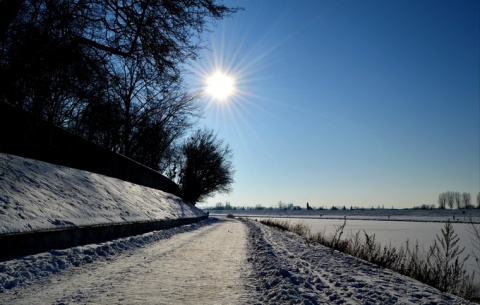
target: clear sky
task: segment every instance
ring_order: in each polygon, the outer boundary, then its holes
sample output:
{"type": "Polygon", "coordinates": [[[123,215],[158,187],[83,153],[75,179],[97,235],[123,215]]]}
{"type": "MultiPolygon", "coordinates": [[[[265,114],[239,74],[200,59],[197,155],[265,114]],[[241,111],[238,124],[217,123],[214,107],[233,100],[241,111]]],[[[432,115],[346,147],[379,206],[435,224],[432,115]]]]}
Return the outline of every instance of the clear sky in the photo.
{"type": "Polygon", "coordinates": [[[246,9],[218,23],[205,37],[210,47],[194,65],[188,80],[193,89],[205,85],[205,78],[219,69],[233,78],[236,92],[224,101],[215,100],[206,95],[201,100],[208,106],[201,123],[215,130],[234,151],[235,181],[231,194],[211,197],[203,206],[228,201],[234,206],[275,206],[279,201],[305,206],[308,201],[314,207],[345,206],[403,208],[424,204],[436,204],[439,193],[447,191],[470,192],[474,201],[480,188],[480,1],[394,1],[284,1],[272,0],[252,1],[225,1],[229,6],[240,6],[246,9]]]}

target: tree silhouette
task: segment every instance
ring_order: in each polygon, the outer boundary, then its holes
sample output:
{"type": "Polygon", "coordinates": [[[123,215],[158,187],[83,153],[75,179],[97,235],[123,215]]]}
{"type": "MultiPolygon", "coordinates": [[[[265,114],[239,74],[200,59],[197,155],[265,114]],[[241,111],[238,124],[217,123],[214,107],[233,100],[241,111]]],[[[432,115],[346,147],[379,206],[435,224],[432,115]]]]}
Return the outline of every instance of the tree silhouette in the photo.
{"type": "Polygon", "coordinates": [[[182,147],[182,154],[180,163],[179,180],[179,184],[185,200],[194,204],[218,192],[223,193],[228,193],[231,189],[234,171],[232,161],[233,154],[229,146],[224,144],[213,132],[205,129],[201,129],[194,132],[192,136],[186,141],[182,147]]]}
{"type": "Polygon", "coordinates": [[[455,200],[455,197],[454,192],[450,191],[448,191],[447,193],[446,191],[447,204],[450,209],[453,209],[455,200]]]}
{"type": "Polygon", "coordinates": [[[109,149],[123,154],[156,169],[172,169],[166,163],[175,151],[175,144],[193,125],[201,110],[196,103],[196,94],[187,91],[182,77],[184,64],[198,58],[198,52],[205,46],[200,35],[217,21],[235,13],[239,9],[227,7],[216,0],[147,0],[107,1],[85,0],[79,1],[59,0],[55,1],[45,0],[0,0],[0,101],[5,101],[69,130],[109,149]]]}
{"type": "Polygon", "coordinates": [[[457,192],[453,192],[453,195],[456,207],[458,208],[456,209],[461,209],[462,207],[462,196],[460,192],[456,191],[457,192]]]}
{"type": "Polygon", "coordinates": [[[446,193],[440,193],[438,199],[439,209],[445,209],[446,207],[447,201],[447,197],[446,193]]]}
{"type": "Polygon", "coordinates": [[[462,204],[464,208],[469,209],[473,207],[472,203],[471,202],[471,194],[467,192],[463,192],[465,193],[462,193],[462,204]]]}

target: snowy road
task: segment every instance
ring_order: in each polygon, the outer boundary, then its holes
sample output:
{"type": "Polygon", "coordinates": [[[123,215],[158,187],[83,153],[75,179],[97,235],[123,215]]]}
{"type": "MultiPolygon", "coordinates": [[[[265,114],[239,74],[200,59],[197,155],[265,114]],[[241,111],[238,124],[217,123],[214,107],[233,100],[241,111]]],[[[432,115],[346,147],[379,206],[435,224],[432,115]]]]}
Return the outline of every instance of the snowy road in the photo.
{"type": "Polygon", "coordinates": [[[0,304],[237,304],[246,302],[245,286],[249,277],[250,271],[245,261],[247,254],[247,227],[241,222],[232,220],[214,221],[213,223],[195,230],[178,234],[168,239],[161,240],[144,247],[89,264],[74,268],[34,283],[27,287],[6,292],[2,297],[0,293],[0,304]]]}

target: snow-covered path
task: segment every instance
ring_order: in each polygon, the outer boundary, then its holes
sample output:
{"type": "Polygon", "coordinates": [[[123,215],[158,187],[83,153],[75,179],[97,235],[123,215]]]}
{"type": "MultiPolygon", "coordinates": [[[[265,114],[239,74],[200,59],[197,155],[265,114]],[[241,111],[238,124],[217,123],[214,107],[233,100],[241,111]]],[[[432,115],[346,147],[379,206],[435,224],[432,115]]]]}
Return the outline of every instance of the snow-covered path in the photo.
{"type": "Polygon", "coordinates": [[[49,277],[24,288],[14,289],[0,296],[0,304],[237,304],[246,303],[247,294],[245,290],[251,271],[245,261],[247,256],[247,227],[240,221],[228,220],[214,221],[208,225],[195,230],[177,234],[170,238],[161,240],[144,247],[89,264],[70,269],[57,275],[49,277]]]}

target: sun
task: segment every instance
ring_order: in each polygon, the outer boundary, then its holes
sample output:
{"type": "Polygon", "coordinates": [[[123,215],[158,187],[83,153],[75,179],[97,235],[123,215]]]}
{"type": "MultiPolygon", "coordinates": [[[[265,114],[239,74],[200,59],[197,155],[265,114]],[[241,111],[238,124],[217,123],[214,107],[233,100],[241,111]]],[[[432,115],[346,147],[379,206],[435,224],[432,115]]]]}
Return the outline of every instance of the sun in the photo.
{"type": "Polygon", "coordinates": [[[233,95],[235,91],[235,82],[233,78],[224,73],[220,72],[215,72],[214,74],[207,78],[206,82],[207,86],[205,91],[215,99],[220,100],[225,100],[229,97],[233,95]]]}

